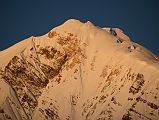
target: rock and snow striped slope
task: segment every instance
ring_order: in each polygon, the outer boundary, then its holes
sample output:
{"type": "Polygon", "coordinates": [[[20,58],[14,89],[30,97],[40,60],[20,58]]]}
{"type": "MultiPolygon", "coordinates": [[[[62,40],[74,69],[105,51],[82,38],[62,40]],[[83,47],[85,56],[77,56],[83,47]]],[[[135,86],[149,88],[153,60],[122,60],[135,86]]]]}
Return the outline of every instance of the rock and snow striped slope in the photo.
{"type": "Polygon", "coordinates": [[[132,42],[129,37],[125,35],[123,31],[117,28],[101,28],[94,26],[91,22],[81,23],[80,21],[71,19],[65,22],[64,24],[53,29],[45,35],[36,37],[31,37],[5,50],[0,52],[0,119],[4,120],[8,119],[17,120],[67,120],[121,120],[119,119],[128,120],[158,120],[159,116],[159,61],[155,55],[145,48],[136,43],[132,42]]]}

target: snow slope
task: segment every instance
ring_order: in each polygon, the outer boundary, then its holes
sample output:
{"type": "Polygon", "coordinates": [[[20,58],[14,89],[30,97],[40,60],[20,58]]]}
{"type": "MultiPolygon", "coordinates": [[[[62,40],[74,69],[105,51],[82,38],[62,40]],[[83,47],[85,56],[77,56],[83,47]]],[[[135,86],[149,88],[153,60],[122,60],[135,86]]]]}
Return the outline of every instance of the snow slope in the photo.
{"type": "Polygon", "coordinates": [[[77,20],[71,19],[63,24],[53,29],[43,36],[31,37],[5,50],[0,52],[0,96],[0,119],[4,120],[8,119],[19,120],[36,120],[34,119],[43,120],[109,120],[121,120],[119,119],[128,120],[159,120],[159,61],[157,57],[147,49],[140,45],[131,41],[129,37],[125,35],[123,31],[118,28],[101,28],[94,26],[91,22],[83,23],[77,20]]]}

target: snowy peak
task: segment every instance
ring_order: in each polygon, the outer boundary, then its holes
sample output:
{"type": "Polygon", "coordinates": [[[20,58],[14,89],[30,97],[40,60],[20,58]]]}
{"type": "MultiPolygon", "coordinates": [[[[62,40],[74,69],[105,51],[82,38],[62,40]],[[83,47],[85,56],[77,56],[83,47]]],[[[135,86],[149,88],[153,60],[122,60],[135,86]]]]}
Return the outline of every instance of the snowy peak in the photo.
{"type": "Polygon", "coordinates": [[[115,120],[121,119],[126,120],[134,119],[157,120],[159,116],[158,112],[159,110],[159,60],[153,53],[136,43],[132,42],[129,37],[124,34],[123,31],[117,28],[100,28],[95,26],[90,21],[83,23],[77,20],[71,19],[63,24],[53,29],[43,36],[33,37],[26,39],[5,50],[0,52],[0,119],[4,120],[8,119],[19,120],[53,120],[106,120],[108,119],[115,120]]]}
{"type": "Polygon", "coordinates": [[[135,58],[143,60],[149,62],[149,59],[153,60],[157,60],[156,59],[155,55],[148,50],[141,46],[137,44],[130,40],[130,38],[126,35],[125,35],[121,29],[117,28],[101,28],[94,26],[91,22],[81,23],[81,22],[77,20],[72,19],[67,21],[64,24],[52,30],[54,34],[54,32],[58,32],[63,34],[65,32],[69,32],[73,34],[77,35],[78,39],[84,44],[91,44],[97,46],[95,47],[99,46],[100,48],[105,47],[102,49],[108,49],[104,52],[109,52],[107,53],[114,52],[123,52],[128,55],[134,55],[133,56],[132,58],[136,57],[135,58]],[[149,58],[147,59],[144,58],[149,58]],[[132,52],[133,51],[135,52],[132,52]],[[130,53],[131,51],[131,54],[130,53]]]}
{"type": "Polygon", "coordinates": [[[84,24],[78,20],[74,19],[70,19],[68,20],[66,22],[65,21],[63,25],[64,25],[68,24],[72,26],[75,25],[74,27],[78,25],[84,24]]]}

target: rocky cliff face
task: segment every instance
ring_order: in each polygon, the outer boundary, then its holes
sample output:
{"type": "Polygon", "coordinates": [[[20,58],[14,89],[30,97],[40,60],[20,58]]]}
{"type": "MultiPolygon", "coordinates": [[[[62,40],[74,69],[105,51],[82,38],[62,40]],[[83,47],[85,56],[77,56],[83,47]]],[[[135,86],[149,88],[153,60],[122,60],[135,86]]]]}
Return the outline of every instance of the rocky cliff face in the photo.
{"type": "Polygon", "coordinates": [[[159,116],[159,62],[156,56],[152,53],[136,43],[132,42],[123,32],[123,31],[117,28],[101,28],[95,27],[91,22],[83,23],[76,20],[68,20],[62,25],[55,28],[43,36],[35,37],[31,37],[5,50],[0,52],[0,119],[4,120],[8,119],[17,120],[47,120],[117,120],[121,119],[126,120],[158,120],[159,116]]]}

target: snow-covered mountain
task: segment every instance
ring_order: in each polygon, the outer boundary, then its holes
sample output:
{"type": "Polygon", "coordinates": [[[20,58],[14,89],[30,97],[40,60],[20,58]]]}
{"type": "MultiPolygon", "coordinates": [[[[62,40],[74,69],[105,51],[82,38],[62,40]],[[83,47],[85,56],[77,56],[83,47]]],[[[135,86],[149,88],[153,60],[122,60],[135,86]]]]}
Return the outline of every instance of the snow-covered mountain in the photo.
{"type": "Polygon", "coordinates": [[[55,28],[43,36],[33,37],[24,40],[5,50],[0,52],[0,120],[5,120],[9,119],[14,120],[132,120],[159,120],[159,61],[157,56],[138,44],[131,41],[129,37],[124,34],[123,31],[117,28],[101,28],[94,26],[91,22],[83,23],[77,20],[70,19],[62,25],[55,28]]]}

